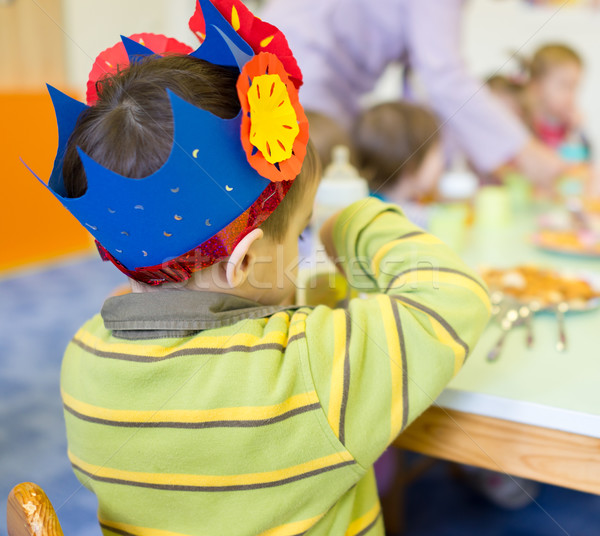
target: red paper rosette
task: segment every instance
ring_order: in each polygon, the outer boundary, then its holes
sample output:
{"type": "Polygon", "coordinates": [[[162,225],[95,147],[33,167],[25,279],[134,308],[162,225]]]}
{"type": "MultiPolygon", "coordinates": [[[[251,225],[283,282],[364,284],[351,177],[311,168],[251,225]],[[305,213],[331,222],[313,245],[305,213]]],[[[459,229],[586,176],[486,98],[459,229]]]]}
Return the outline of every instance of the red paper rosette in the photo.
{"type": "Polygon", "coordinates": [[[309,137],[308,121],[298,98],[298,92],[286,73],[283,65],[273,53],[260,53],[245,65],[238,79],[237,90],[242,110],[241,139],[248,161],[253,168],[264,177],[274,182],[294,180],[301,170],[309,137]],[[277,154],[286,155],[285,159],[277,158],[277,154]]]}
{"type": "MultiPolygon", "coordinates": [[[[277,56],[283,65],[288,75],[297,89],[302,85],[302,73],[289,47],[287,40],[282,32],[277,27],[266,22],[257,17],[239,0],[211,0],[212,3],[234,29],[250,46],[256,54],[263,52],[269,52],[277,56]]],[[[205,36],[205,24],[200,5],[197,1],[195,12],[189,22],[189,27],[202,42],[205,36]]]]}
{"type": "MultiPolygon", "coordinates": [[[[88,105],[94,105],[98,99],[96,88],[96,82],[108,75],[116,73],[119,67],[123,67],[129,65],[129,59],[125,47],[121,41],[115,45],[107,49],[98,55],[91,70],[87,86],[87,101],[88,105]]],[[[194,51],[191,47],[173,38],[169,38],[163,35],[148,33],[140,33],[129,36],[130,39],[140,43],[157,54],[164,55],[167,53],[189,54],[194,51]]]]}

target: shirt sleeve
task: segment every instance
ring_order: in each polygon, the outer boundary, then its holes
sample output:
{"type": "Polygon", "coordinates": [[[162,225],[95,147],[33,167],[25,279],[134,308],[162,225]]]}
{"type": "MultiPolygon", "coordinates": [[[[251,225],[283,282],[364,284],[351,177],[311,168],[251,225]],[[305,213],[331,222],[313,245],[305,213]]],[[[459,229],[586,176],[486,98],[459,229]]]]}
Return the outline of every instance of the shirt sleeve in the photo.
{"type": "Polygon", "coordinates": [[[353,204],[341,214],[335,226],[334,239],[342,267],[352,287],[369,294],[367,298],[351,300],[348,309],[331,309],[324,306],[316,307],[306,319],[306,336],[311,374],[328,423],[341,443],[364,468],[373,463],[406,426],[431,405],[445,386],[461,367],[488,322],[490,307],[486,288],[477,276],[442,242],[410,223],[397,207],[371,199],[353,204]]]}
{"type": "Polygon", "coordinates": [[[378,0],[372,3],[361,0],[271,0],[261,14],[262,18],[280,28],[284,33],[303,73],[304,84],[299,93],[303,106],[308,110],[320,112],[335,119],[347,129],[359,110],[359,100],[362,95],[371,90],[389,63],[398,59],[403,48],[400,20],[402,3],[397,0],[378,0]]]}
{"type": "Polygon", "coordinates": [[[463,0],[419,0],[408,3],[406,27],[409,62],[421,80],[431,106],[441,118],[444,128],[450,130],[478,169],[484,172],[490,172],[514,158],[530,137],[524,125],[491,94],[485,83],[470,75],[461,56],[460,43],[463,0]]]}

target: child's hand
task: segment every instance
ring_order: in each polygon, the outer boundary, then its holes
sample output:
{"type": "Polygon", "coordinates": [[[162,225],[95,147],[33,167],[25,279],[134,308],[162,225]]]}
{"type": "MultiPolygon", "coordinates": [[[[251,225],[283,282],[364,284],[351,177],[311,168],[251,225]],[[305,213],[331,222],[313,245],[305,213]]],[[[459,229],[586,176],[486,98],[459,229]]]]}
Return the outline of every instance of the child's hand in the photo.
{"type": "Polygon", "coordinates": [[[555,181],[563,174],[566,168],[565,162],[554,152],[537,140],[531,138],[515,159],[515,163],[517,167],[525,176],[529,178],[534,185],[546,190],[551,190],[554,186],[555,181]]]}

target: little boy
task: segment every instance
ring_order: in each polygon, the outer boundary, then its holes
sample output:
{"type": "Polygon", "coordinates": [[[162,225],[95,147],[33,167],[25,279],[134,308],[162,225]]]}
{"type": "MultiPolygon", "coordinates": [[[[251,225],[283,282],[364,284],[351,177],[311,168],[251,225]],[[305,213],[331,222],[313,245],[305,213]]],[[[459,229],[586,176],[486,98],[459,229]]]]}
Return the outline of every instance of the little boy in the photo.
{"type": "MultiPolygon", "coordinates": [[[[303,114],[294,91],[294,75],[269,55],[251,55],[232,28],[249,43],[266,43],[264,35],[244,34],[250,14],[238,0],[214,2],[226,19],[217,17],[209,0],[201,0],[207,31],[203,54],[145,58],[98,82],[98,103],[69,118],[71,134],[49,184],[51,190],[96,236],[101,254],[130,276],[133,293],[107,299],[101,312],[82,327],[65,352],[61,382],[71,463],[80,481],[98,496],[101,530],[110,535],[298,535],[384,534],[372,465],[393,439],[433,401],[463,363],[488,320],[489,303],[482,283],[444,244],[410,224],[399,209],[373,199],[354,204],[325,224],[322,240],[350,282],[371,297],[352,301],[347,309],[279,306],[293,290],[293,276],[284,277],[297,258],[297,239],[309,219],[320,172],[314,150],[303,136],[303,114]],[[171,239],[196,231],[197,242],[175,254],[171,239]],[[234,51],[227,66],[217,65],[212,52],[234,51]],[[239,192],[266,176],[257,193],[244,197],[239,192]],[[218,219],[237,204],[238,217],[218,219]],[[193,193],[200,181],[204,195],[193,193]]],[[[253,18],[252,32],[274,28],[253,18]]]]}
{"type": "Polygon", "coordinates": [[[361,172],[367,178],[373,196],[388,202],[400,205],[409,218],[423,228],[427,228],[429,215],[422,202],[436,198],[438,184],[444,170],[444,158],[437,119],[433,113],[424,107],[401,101],[380,103],[364,111],[357,120],[354,129],[354,144],[361,172]]]}

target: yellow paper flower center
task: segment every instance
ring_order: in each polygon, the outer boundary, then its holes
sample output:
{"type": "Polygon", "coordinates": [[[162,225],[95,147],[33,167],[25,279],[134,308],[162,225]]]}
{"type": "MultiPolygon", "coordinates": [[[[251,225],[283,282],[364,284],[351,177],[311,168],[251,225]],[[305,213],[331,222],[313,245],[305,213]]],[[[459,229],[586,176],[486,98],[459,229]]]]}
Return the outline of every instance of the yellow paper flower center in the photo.
{"type": "Polygon", "coordinates": [[[291,103],[287,88],[278,75],[260,75],[252,78],[252,84],[248,92],[248,98],[251,119],[250,142],[258,149],[269,163],[274,164],[289,159],[292,155],[292,148],[299,131],[296,113],[291,103]]]}

